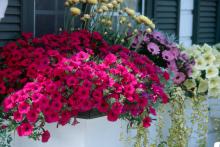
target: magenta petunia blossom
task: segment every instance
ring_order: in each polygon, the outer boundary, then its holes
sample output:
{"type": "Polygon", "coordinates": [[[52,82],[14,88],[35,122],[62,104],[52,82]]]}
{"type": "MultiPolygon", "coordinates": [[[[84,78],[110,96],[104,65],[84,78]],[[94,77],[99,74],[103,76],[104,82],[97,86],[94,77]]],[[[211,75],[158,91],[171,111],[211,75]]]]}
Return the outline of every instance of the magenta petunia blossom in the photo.
{"type": "Polygon", "coordinates": [[[152,53],[154,55],[156,55],[160,53],[160,50],[158,46],[154,43],[149,43],[147,47],[148,51],[152,53]]]}
{"type": "MultiPolygon", "coordinates": [[[[165,103],[169,100],[165,92],[164,84],[169,79],[169,75],[163,71],[148,58],[120,45],[109,45],[97,32],[93,34],[85,30],[69,33],[61,33],[58,35],[45,35],[40,38],[30,38],[26,40],[20,39],[7,45],[0,50],[0,57],[4,57],[2,60],[3,66],[0,72],[0,96],[4,98],[7,93],[7,97],[3,102],[3,107],[6,113],[18,127],[17,128],[18,136],[29,136],[33,133],[38,134],[42,136],[42,142],[47,142],[50,137],[49,132],[45,131],[44,123],[56,123],[63,126],[69,123],[74,125],[78,123],[77,118],[79,114],[95,110],[105,114],[109,121],[115,121],[122,117],[129,121],[130,125],[139,120],[138,125],[144,123],[145,127],[150,126],[151,118],[146,118],[143,122],[143,116],[147,117],[145,113],[147,111],[156,116],[154,103],[165,103]],[[152,95],[153,99],[149,96],[152,95]]],[[[149,44],[149,51],[153,54],[160,54],[160,47],[156,44],[149,44]]]]}
{"type": "Polygon", "coordinates": [[[151,126],[151,121],[152,121],[150,117],[149,116],[145,117],[145,119],[143,121],[143,125],[146,129],[147,128],[151,126]]]}
{"type": "Polygon", "coordinates": [[[33,126],[29,123],[22,123],[21,125],[17,127],[17,131],[19,136],[30,136],[32,134],[33,130],[33,126]]]}

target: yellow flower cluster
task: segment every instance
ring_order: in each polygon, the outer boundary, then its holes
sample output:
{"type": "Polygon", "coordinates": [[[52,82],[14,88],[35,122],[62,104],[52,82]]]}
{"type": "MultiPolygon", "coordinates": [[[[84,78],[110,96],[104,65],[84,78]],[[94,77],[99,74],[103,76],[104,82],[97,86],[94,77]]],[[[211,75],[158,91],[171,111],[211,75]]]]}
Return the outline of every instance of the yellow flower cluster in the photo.
{"type": "Polygon", "coordinates": [[[219,75],[220,65],[220,52],[215,49],[207,44],[205,44],[202,46],[195,45],[185,51],[191,56],[191,57],[195,59],[195,65],[193,69],[193,73],[192,74],[191,79],[186,80],[186,82],[184,83],[188,90],[189,89],[198,88],[197,91],[199,93],[203,93],[208,92],[208,95],[211,97],[216,97],[220,96],[220,79],[219,75]]]}
{"type": "MultiPolygon", "coordinates": [[[[138,14],[135,10],[128,8],[124,8],[122,11],[120,6],[123,2],[123,0],[68,0],[65,2],[65,6],[69,7],[71,12],[72,16],[77,16],[81,14],[82,13],[80,9],[76,7],[77,4],[82,3],[92,5],[96,5],[94,13],[98,13],[98,14],[115,11],[115,12],[119,12],[121,14],[126,14],[134,20],[138,24],[143,24],[148,27],[146,31],[150,33],[155,27],[155,24],[147,17],[143,15],[138,15],[138,14]]],[[[129,21],[132,21],[126,18],[126,17],[122,15],[119,22],[121,24],[126,24],[128,28],[132,28],[132,22],[129,21]]],[[[93,17],[95,14],[83,14],[83,17],[82,15],[81,20],[86,21],[93,17]]],[[[109,26],[112,24],[112,20],[110,20],[107,16],[107,18],[104,22],[102,17],[102,20],[98,20],[105,25],[109,26]]]]}
{"type": "MultiPolygon", "coordinates": [[[[155,29],[155,25],[152,20],[151,20],[147,17],[143,15],[137,15],[137,12],[136,14],[135,10],[129,8],[125,8],[124,11],[124,12],[128,14],[128,16],[132,17],[138,24],[143,24],[150,27],[150,28],[155,29]]],[[[150,29],[150,32],[148,28],[148,30],[150,33],[151,31],[150,29]]]]}

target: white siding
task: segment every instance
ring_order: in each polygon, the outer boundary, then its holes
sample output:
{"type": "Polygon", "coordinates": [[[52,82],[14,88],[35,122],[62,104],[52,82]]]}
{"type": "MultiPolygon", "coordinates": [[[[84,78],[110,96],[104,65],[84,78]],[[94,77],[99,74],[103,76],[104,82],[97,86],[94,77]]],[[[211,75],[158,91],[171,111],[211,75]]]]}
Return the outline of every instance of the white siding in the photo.
{"type": "Polygon", "coordinates": [[[8,0],[0,0],[0,20],[4,17],[6,9],[8,4],[8,0]]]}
{"type": "Polygon", "coordinates": [[[192,14],[193,10],[194,0],[181,0],[181,4],[180,19],[180,33],[179,31],[180,36],[179,37],[180,43],[182,43],[186,46],[190,46],[192,43],[192,36],[193,20],[193,12],[192,14]]]}

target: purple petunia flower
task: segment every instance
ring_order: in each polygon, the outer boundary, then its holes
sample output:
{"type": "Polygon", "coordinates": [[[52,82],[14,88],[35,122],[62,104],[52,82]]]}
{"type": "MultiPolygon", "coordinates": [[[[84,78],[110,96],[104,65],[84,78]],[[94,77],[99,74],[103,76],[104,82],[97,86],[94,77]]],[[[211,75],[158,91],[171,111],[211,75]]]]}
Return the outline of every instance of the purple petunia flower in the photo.
{"type": "Polygon", "coordinates": [[[190,59],[189,58],[187,54],[183,53],[182,53],[179,58],[181,61],[186,62],[190,59]]]}
{"type": "Polygon", "coordinates": [[[170,51],[171,51],[175,59],[179,59],[178,58],[180,54],[180,50],[176,47],[172,47],[170,51]]]}
{"type": "Polygon", "coordinates": [[[148,51],[152,53],[154,55],[156,55],[160,53],[160,50],[157,44],[153,43],[149,43],[147,47],[148,51]]]}
{"type": "Polygon", "coordinates": [[[173,79],[174,83],[176,84],[180,84],[185,80],[186,76],[183,72],[177,72],[176,71],[175,76],[173,79]]]}
{"type": "Polygon", "coordinates": [[[153,38],[157,39],[159,41],[164,41],[165,39],[165,37],[162,33],[155,31],[152,33],[153,37],[153,38]]]}
{"type": "Polygon", "coordinates": [[[172,71],[178,71],[177,64],[176,66],[176,61],[173,60],[173,61],[168,62],[168,63],[167,67],[172,71]]]}
{"type": "Polygon", "coordinates": [[[162,56],[164,60],[169,61],[175,60],[173,59],[175,58],[172,52],[167,50],[166,50],[162,52],[162,56]]]}

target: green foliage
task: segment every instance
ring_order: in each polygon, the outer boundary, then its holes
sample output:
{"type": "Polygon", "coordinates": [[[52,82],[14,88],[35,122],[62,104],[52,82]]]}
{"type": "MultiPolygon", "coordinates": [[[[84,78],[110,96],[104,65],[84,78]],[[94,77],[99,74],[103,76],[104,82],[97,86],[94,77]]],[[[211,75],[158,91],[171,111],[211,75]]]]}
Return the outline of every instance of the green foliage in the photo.
{"type": "Polygon", "coordinates": [[[192,104],[193,112],[191,117],[192,129],[192,133],[194,132],[199,135],[197,136],[199,137],[197,141],[197,142],[199,145],[199,147],[206,147],[206,143],[208,128],[208,120],[209,108],[207,104],[206,105],[207,100],[205,96],[200,95],[200,96],[197,95],[192,98],[192,104]]]}
{"type": "Polygon", "coordinates": [[[12,141],[12,138],[11,134],[8,133],[7,129],[0,129],[0,146],[3,147],[11,147],[11,145],[10,145],[12,141]]]}
{"type": "Polygon", "coordinates": [[[189,130],[186,125],[185,115],[184,110],[185,112],[185,95],[183,90],[179,87],[174,87],[171,91],[171,95],[170,93],[171,98],[170,105],[171,105],[171,109],[170,113],[172,125],[170,129],[169,130],[169,136],[167,142],[168,146],[171,147],[186,147],[188,144],[189,130]]]}
{"type": "Polygon", "coordinates": [[[3,116],[1,110],[0,111],[0,147],[8,147],[12,146],[10,145],[12,141],[12,137],[10,131],[9,132],[10,128],[6,127],[4,127],[4,125],[5,119],[4,121],[3,116]]]}

